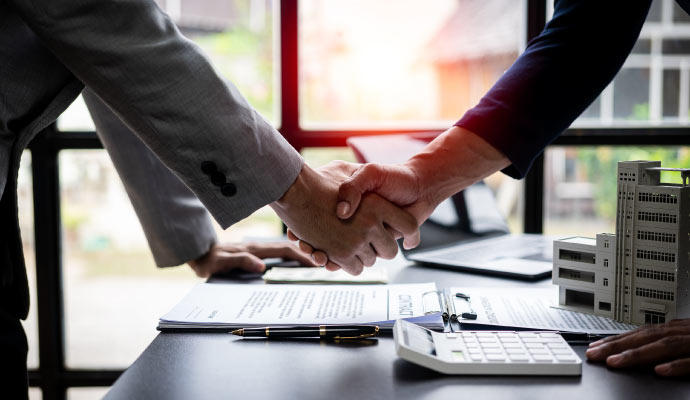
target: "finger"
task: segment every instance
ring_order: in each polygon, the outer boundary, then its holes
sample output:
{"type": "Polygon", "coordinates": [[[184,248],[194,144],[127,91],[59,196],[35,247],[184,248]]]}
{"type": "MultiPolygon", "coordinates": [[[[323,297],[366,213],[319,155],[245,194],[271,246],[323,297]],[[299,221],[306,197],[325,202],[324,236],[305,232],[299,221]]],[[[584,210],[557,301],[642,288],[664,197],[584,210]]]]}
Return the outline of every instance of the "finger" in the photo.
{"type": "Polygon", "coordinates": [[[404,245],[405,249],[411,249],[417,246],[420,241],[420,234],[418,224],[416,218],[407,212],[386,201],[386,205],[381,208],[382,212],[379,214],[381,219],[384,224],[400,234],[404,237],[404,245]]]}
{"type": "Polygon", "coordinates": [[[364,247],[357,253],[357,257],[361,260],[364,267],[368,267],[373,266],[376,261],[376,253],[374,248],[370,245],[364,247]]]}
{"type": "Polygon", "coordinates": [[[311,255],[313,262],[318,266],[325,266],[329,262],[327,254],[321,251],[317,250],[315,250],[311,255]]]}
{"type": "Polygon", "coordinates": [[[587,349],[586,356],[591,360],[601,360],[605,359],[611,355],[616,354],[648,344],[669,336],[680,335],[689,335],[686,329],[674,327],[661,327],[657,325],[651,325],[650,328],[641,329],[633,334],[621,336],[618,340],[613,340],[593,348],[587,349]]]}
{"type": "Polygon", "coordinates": [[[291,241],[295,242],[299,240],[299,239],[289,228],[287,231],[287,238],[291,241]]]}
{"type": "Polygon", "coordinates": [[[352,275],[357,276],[363,271],[364,265],[362,261],[358,256],[354,256],[346,263],[339,263],[341,269],[352,275]]]}
{"type": "Polygon", "coordinates": [[[395,234],[393,230],[382,225],[380,230],[375,239],[371,241],[371,246],[372,246],[377,256],[386,259],[393,259],[397,255],[398,249],[397,243],[395,240],[395,234]]]}
{"type": "Polygon", "coordinates": [[[219,256],[217,261],[212,269],[214,273],[218,273],[230,271],[230,270],[239,268],[249,272],[253,272],[257,273],[265,271],[265,265],[263,261],[256,256],[248,252],[229,253],[225,252],[219,256]]]}
{"type": "Polygon", "coordinates": [[[342,219],[350,218],[358,208],[360,203],[362,194],[366,192],[374,190],[379,184],[380,176],[380,172],[375,164],[365,164],[355,171],[351,177],[343,181],[340,186],[339,191],[337,207],[337,216],[342,219]]]}
{"type": "Polygon", "coordinates": [[[656,325],[645,325],[641,327],[618,335],[606,337],[595,342],[589,344],[589,348],[597,347],[603,344],[608,343],[619,340],[626,337],[637,334],[641,332],[654,327],[656,325]]]}
{"type": "Polygon", "coordinates": [[[685,358],[658,365],[655,368],[655,372],[660,375],[665,376],[677,376],[690,375],[690,358],[685,358]]]}
{"type": "Polygon", "coordinates": [[[292,260],[298,261],[302,265],[312,267],[316,267],[324,264],[317,264],[314,260],[312,255],[307,254],[303,252],[293,245],[286,243],[282,243],[276,250],[276,252],[266,257],[279,257],[292,260]]]}
{"type": "Polygon", "coordinates": [[[341,266],[329,260],[325,265],[325,268],[330,271],[333,272],[341,269],[341,266]]]}
{"type": "Polygon", "coordinates": [[[314,252],[314,250],[312,246],[306,242],[301,240],[299,240],[298,243],[299,249],[303,252],[310,255],[314,252]]]}
{"type": "Polygon", "coordinates": [[[690,352],[690,335],[679,335],[677,336],[668,336],[656,341],[637,348],[630,349],[618,354],[610,356],[605,360],[608,366],[616,368],[628,367],[653,363],[670,360],[679,356],[688,355],[690,352]]]}

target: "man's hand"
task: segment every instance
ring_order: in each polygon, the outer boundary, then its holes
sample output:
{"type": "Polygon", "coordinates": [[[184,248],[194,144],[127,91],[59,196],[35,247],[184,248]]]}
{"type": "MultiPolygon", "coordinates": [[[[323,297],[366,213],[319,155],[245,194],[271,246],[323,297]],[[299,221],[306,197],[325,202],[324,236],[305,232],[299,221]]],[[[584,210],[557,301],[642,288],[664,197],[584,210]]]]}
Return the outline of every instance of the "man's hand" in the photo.
{"type": "MultiPolygon", "coordinates": [[[[337,216],[342,219],[349,219],[360,207],[362,195],[368,192],[373,192],[401,207],[415,217],[418,225],[422,224],[442,201],[468,186],[509,165],[509,160],[501,153],[475,134],[465,129],[454,126],[433,140],[425,149],[402,164],[390,165],[366,164],[359,167],[340,185],[337,208],[337,216]]],[[[318,264],[325,264],[330,269],[337,269],[337,265],[333,263],[332,257],[311,243],[294,232],[289,236],[292,240],[301,239],[299,244],[302,251],[310,253],[318,264]]],[[[415,248],[419,242],[418,230],[416,236],[403,235],[405,248],[415,248]]]]}
{"type": "Polygon", "coordinates": [[[288,242],[276,242],[274,243],[253,243],[231,244],[226,243],[213,245],[209,251],[201,257],[188,262],[190,266],[199,277],[208,277],[216,273],[221,273],[229,271],[233,269],[242,269],[246,271],[259,273],[265,271],[266,266],[261,258],[283,258],[297,261],[306,266],[316,267],[317,265],[313,262],[309,256],[300,251],[292,244],[288,242]]]}
{"type": "Polygon", "coordinates": [[[654,364],[656,373],[665,376],[673,376],[690,375],[690,319],[679,319],[663,324],[647,325],[630,332],[608,338],[592,343],[586,353],[589,360],[596,361],[605,361],[608,366],[614,368],[623,368],[641,365],[654,364]]]}
{"type": "Polygon", "coordinates": [[[330,260],[351,274],[360,274],[364,266],[372,266],[377,256],[389,259],[394,257],[397,253],[396,237],[418,235],[417,223],[414,217],[377,195],[369,194],[362,197],[360,210],[349,219],[344,221],[335,217],[335,207],[340,181],[350,174],[352,164],[342,163],[332,163],[324,170],[316,171],[305,165],[297,179],[280,200],[270,204],[290,229],[291,233],[327,254],[330,260]]]}

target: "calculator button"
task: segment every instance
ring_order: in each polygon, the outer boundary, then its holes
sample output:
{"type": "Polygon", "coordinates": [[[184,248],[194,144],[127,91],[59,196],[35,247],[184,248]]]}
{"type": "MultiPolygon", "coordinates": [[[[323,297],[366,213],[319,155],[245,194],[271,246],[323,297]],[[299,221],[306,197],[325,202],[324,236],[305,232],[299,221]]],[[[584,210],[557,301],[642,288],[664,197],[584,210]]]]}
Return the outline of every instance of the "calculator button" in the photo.
{"type": "Polygon", "coordinates": [[[551,349],[552,353],[557,354],[555,355],[564,354],[572,354],[570,349],[564,348],[562,349],[559,348],[555,349],[551,349]]]}
{"type": "Polygon", "coordinates": [[[501,346],[497,343],[481,343],[481,347],[485,349],[488,348],[500,348],[501,346]]]}
{"type": "Polygon", "coordinates": [[[520,343],[516,342],[514,343],[511,342],[507,343],[503,343],[504,348],[522,348],[522,346],[520,343]]]}
{"type": "Polygon", "coordinates": [[[509,354],[523,354],[525,353],[523,349],[521,348],[506,348],[505,351],[509,354]]]}
{"type": "Polygon", "coordinates": [[[523,343],[542,343],[540,342],[543,341],[536,337],[523,337],[522,339],[523,343]]]}
{"type": "Polygon", "coordinates": [[[500,354],[488,354],[487,353],[486,358],[488,361],[505,361],[506,359],[504,355],[500,354]]]}
{"type": "Polygon", "coordinates": [[[537,354],[538,355],[533,355],[533,359],[536,361],[541,362],[550,362],[554,359],[549,355],[545,355],[537,354]]]}
{"type": "Polygon", "coordinates": [[[542,338],[560,338],[560,335],[553,333],[541,333],[538,335],[542,338]]]}
{"type": "Polygon", "coordinates": [[[560,341],[556,343],[548,343],[547,346],[552,349],[566,349],[568,346],[564,343],[560,341]]]}
{"type": "Polygon", "coordinates": [[[562,362],[576,362],[576,357],[573,355],[556,355],[557,360],[561,361],[562,362]]]}
{"type": "Polygon", "coordinates": [[[544,345],[543,345],[540,343],[526,342],[528,343],[525,343],[525,347],[529,349],[536,348],[545,348],[544,345]]]}
{"type": "Polygon", "coordinates": [[[467,343],[465,344],[468,349],[472,348],[479,349],[479,344],[475,343],[467,343]]]}
{"type": "Polygon", "coordinates": [[[486,338],[488,337],[493,338],[496,336],[492,333],[488,332],[480,332],[476,333],[476,336],[480,338],[486,338]]]}
{"type": "Polygon", "coordinates": [[[518,336],[519,336],[522,338],[536,338],[537,336],[538,335],[532,332],[518,332],[518,336]]]}
{"type": "Polygon", "coordinates": [[[467,351],[471,354],[481,354],[481,350],[478,348],[467,348],[467,351]]]}
{"type": "Polygon", "coordinates": [[[548,350],[544,349],[528,349],[529,353],[534,355],[537,354],[543,355],[547,355],[549,354],[548,350]]]}
{"type": "Polygon", "coordinates": [[[503,338],[499,338],[501,342],[506,343],[518,343],[519,341],[519,339],[515,337],[509,337],[511,338],[505,337],[501,337],[503,338]]]}
{"type": "Polygon", "coordinates": [[[561,343],[562,341],[562,339],[556,338],[541,338],[540,341],[542,343],[561,343]]]}
{"type": "Polygon", "coordinates": [[[524,353],[520,354],[509,354],[508,357],[509,357],[511,361],[528,361],[529,359],[529,357],[524,353]]]}
{"type": "Polygon", "coordinates": [[[481,354],[469,354],[470,358],[474,361],[479,361],[483,360],[483,358],[481,354]]]}
{"type": "Polygon", "coordinates": [[[498,338],[514,338],[514,333],[512,332],[500,332],[496,335],[500,337],[498,338]]]}
{"type": "Polygon", "coordinates": [[[503,354],[503,350],[499,348],[485,348],[487,349],[483,349],[485,354],[503,354]]]}
{"type": "Polygon", "coordinates": [[[447,333],[446,336],[446,338],[451,339],[455,339],[457,338],[457,334],[453,333],[447,333]]]}
{"type": "Polygon", "coordinates": [[[474,333],[470,332],[462,332],[462,336],[465,337],[474,337],[474,333]]]}

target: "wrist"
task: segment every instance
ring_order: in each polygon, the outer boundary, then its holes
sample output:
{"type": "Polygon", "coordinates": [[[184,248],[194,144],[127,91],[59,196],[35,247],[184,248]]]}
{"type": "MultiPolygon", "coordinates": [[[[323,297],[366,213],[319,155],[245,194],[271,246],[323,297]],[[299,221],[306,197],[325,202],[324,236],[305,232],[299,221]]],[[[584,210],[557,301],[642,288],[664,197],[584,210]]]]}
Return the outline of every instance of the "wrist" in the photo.
{"type": "Polygon", "coordinates": [[[412,172],[419,184],[420,195],[427,197],[434,207],[447,198],[493,173],[509,165],[510,161],[500,152],[474,133],[461,127],[453,126],[435,139],[422,151],[408,160],[405,164],[412,172]]]}
{"type": "Polygon", "coordinates": [[[287,210],[305,206],[305,199],[309,198],[309,192],[312,186],[311,184],[314,180],[317,172],[304,163],[300,172],[293,183],[279,199],[269,204],[274,211],[282,218],[289,214],[287,210]]]}

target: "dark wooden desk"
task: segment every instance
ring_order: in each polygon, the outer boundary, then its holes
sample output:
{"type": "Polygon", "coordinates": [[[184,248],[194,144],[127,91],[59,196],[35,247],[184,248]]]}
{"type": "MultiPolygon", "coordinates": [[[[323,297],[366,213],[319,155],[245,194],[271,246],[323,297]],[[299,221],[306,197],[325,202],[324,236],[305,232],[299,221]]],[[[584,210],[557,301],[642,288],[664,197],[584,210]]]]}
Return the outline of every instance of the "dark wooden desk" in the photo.
{"type": "MultiPolygon", "coordinates": [[[[690,381],[660,379],[649,369],[621,371],[610,370],[600,364],[584,363],[582,377],[463,377],[443,375],[397,358],[392,338],[384,337],[364,343],[340,344],[307,340],[277,341],[241,340],[226,334],[192,333],[161,333],[127,371],[114,384],[105,399],[204,399],[227,398],[256,399],[452,399],[468,398],[483,400],[511,398],[556,400],[631,399],[690,399],[690,381]]],[[[435,281],[440,288],[454,286],[502,286],[519,285],[546,286],[551,284],[550,279],[533,283],[425,268],[398,261],[392,275],[392,282],[422,282],[435,281]]],[[[578,345],[575,349],[584,361],[585,347],[578,345]]]]}

